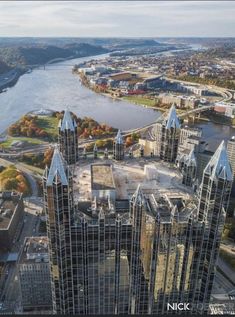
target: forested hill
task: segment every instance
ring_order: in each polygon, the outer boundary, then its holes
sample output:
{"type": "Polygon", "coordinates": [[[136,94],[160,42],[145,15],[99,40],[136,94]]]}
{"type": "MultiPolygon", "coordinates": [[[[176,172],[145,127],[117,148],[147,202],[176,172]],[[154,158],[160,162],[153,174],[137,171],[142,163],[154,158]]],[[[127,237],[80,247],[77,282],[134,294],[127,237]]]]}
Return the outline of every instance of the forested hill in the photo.
{"type": "MultiPolygon", "coordinates": [[[[8,67],[13,66],[13,67],[18,66],[41,64],[47,63],[51,60],[59,58],[73,58],[82,57],[100,54],[108,52],[109,51],[101,46],[97,46],[84,43],[76,43],[72,44],[68,44],[62,47],[55,46],[49,45],[29,45],[19,46],[15,45],[9,46],[4,46],[0,47],[0,74],[1,72],[1,65],[8,67]]],[[[5,71],[8,71],[7,67],[5,71]]]]}
{"type": "Polygon", "coordinates": [[[7,64],[0,60],[0,75],[10,70],[11,69],[7,64]]]}

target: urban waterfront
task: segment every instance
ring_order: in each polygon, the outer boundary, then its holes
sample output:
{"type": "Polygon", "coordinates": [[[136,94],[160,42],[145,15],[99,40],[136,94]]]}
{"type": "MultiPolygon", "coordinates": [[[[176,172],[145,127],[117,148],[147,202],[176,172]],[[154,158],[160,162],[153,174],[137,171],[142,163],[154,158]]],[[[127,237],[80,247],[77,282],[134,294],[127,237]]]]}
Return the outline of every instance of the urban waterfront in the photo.
{"type": "MultiPolygon", "coordinates": [[[[106,55],[100,55],[98,56],[81,58],[66,61],[48,66],[44,69],[42,67],[20,77],[16,85],[0,95],[0,106],[1,110],[0,125],[0,133],[4,132],[10,124],[18,120],[21,116],[30,111],[43,108],[47,108],[55,110],[62,110],[69,105],[69,109],[81,117],[89,116],[101,123],[106,123],[116,128],[126,130],[143,126],[156,120],[161,114],[159,111],[135,105],[128,102],[113,99],[98,94],[85,87],[81,84],[78,76],[72,74],[73,65],[89,60],[102,58],[106,55]]],[[[212,149],[216,148],[222,139],[228,140],[235,133],[235,129],[228,126],[217,124],[210,122],[200,122],[195,125],[203,129],[203,134],[212,149]]]]}
{"type": "Polygon", "coordinates": [[[230,3],[203,3],[199,1],[189,5],[184,1],[132,2],[55,1],[51,2],[13,1],[12,5],[0,2],[0,281],[0,315],[118,315],[235,315],[235,76],[235,38],[231,31],[235,28],[235,7],[230,3]]]}

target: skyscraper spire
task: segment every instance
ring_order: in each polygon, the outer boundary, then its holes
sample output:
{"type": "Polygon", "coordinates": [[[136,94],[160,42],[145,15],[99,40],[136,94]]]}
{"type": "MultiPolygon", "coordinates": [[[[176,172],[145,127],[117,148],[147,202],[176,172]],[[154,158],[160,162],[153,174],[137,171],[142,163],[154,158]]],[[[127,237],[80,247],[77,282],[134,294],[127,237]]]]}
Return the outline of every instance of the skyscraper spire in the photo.
{"type": "Polygon", "coordinates": [[[52,161],[50,167],[46,184],[48,186],[52,186],[54,180],[60,180],[60,182],[64,185],[68,185],[68,180],[66,174],[65,168],[65,164],[63,159],[61,155],[57,146],[56,146],[54,150],[52,161]]]}
{"type": "Polygon", "coordinates": [[[75,119],[72,118],[71,112],[67,109],[66,109],[63,116],[58,125],[59,133],[59,137],[58,139],[61,153],[69,165],[71,164],[75,164],[78,160],[78,140],[77,125],[75,119]]]}
{"type": "Polygon", "coordinates": [[[233,175],[231,166],[228,158],[224,140],[221,143],[212,157],[208,163],[204,171],[206,174],[210,175],[211,180],[212,179],[217,178],[221,178],[228,181],[232,181],[233,179],[233,175]]]}
{"type": "Polygon", "coordinates": [[[194,153],[194,149],[193,148],[185,159],[185,164],[188,166],[195,166],[197,165],[196,158],[194,153]]]}
{"type": "Polygon", "coordinates": [[[64,113],[64,115],[62,119],[61,121],[60,119],[59,127],[61,130],[62,131],[67,130],[74,131],[77,126],[77,125],[74,119],[72,119],[70,111],[67,108],[64,113]]]}
{"type": "Polygon", "coordinates": [[[115,140],[117,144],[123,144],[123,138],[121,134],[121,130],[119,129],[117,134],[115,140]]]}
{"type": "Polygon", "coordinates": [[[132,197],[132,199],[133,203],[138,204],[142,204],[144,200],[143,194],[141,189],[141,185],[139,183],[135,192],[132,197]]]}
{"type": "Polygon", "coordinates": [[[156,124],[156,151],[162,160],[166,162],[174,163],[176,159],[178,151],[178,147],[180,138],[180,123],[178,118],[176,112],[174,104],[173,103],[168,114],[164,119],[163,122],[159,123],[156,124]]]}
{"type": "Polygon", "coordinates": [[[96,159],[98,155],[98,151],[96,143],[95,142],[93,149],[93,153],[94,159],[96,159]]]}
{"type": "Polygon", "coordinates": [[[121,133],[120,129],[119,129],[117,134],[114,140],[113,147],[113,155],[115,160],[123,160],[124,158],[124,141],[122,136],[121,133]]]}
{"type": "Polygon", "coordinates": [[[192,149],[188,155],[183,155],[179,160],[179,166],[183,176],[182,182],[184,185],[192,187],[194,184],[196,178],[197,168],[197,163],[196,158],[194,153],[194,149],[192,149]]]}
{"type": "Polygon", "coordinates": [[[164,121],[165,127],[167,129],[173,128],[175,129],[180,128],[180,124],[176,111],[174,104],[173,103],[166,118],[164,121]]]}
{"type": "Polygon", "coordinates": [[[97,151],[97,146],[95,142],[93,149],[93,152],[97,151]]]}

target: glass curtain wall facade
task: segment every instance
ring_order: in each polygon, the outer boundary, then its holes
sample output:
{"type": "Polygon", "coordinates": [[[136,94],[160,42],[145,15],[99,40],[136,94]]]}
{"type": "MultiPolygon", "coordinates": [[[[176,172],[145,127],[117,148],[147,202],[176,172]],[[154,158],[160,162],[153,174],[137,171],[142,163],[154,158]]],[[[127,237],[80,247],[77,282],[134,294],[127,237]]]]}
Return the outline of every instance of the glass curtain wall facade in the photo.
{"type": "Polygon", "coordinates": [[[232,174],[225,149],[222,143],[204,170],[203,180],[201,185],[199,201],[192,201],[180,207],[169,202],[168,198],[159,194],[144,194],[139,186],[130,201],[129,211],[110,212],[104,203],[95,212],[88,215],[80,211],[73,199],[73,178],[69,167],[65,162],[58,149],[55,149],[50,169],[45,171],[44,178],[44,198],[47,217],[54,312],[58,314],[157,314],[168,312],[168,303],[186,302],[194,304],[191,312],[205,312],[210,297],[216,265],[224,220],[232,182],[232,174]],[[195,307],[196,303],[204,304],[203,308],[195,307]]]}

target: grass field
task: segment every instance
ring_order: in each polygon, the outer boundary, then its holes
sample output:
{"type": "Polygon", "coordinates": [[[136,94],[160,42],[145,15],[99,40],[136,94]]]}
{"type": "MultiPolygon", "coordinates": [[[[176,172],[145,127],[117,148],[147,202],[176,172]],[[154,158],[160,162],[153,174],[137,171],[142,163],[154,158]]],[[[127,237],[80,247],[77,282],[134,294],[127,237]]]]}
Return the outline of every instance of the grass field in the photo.
{"type": "Polygon", "coordinates": [[[124,96],[123,99],[129,102],[130,102],[141,105],[149,106],[154,107],[156,105],[157,101],[153,99],[149,99],[145,97],[141,96],[124,96]]]}
{"type": "MultiPolygon", "coordinates": [[[[48,133],[50,141],[51,140],[57,140],[58,130],[58,120],[56,117],[46,116],[38,116],[37,122],[37,126],[48,133]]],[[[45,143],[46,142],[41,139],[37,137],[14,137],[8,136],[7,140],[3,142],[0,142],[0,147],[4,148],[8,148],[11,147],[12,142],[17,141],[21,141],[28,142],[29,145],[36,145],[45,143]]]]}
{"type": "Polygon", "coordinates": [[[56,117],[46,116],[38,116],[37,123],[37,124],[40,128],[44,130],[53,138],[57,138],[58,132],[58,119],[56,117]]]}

